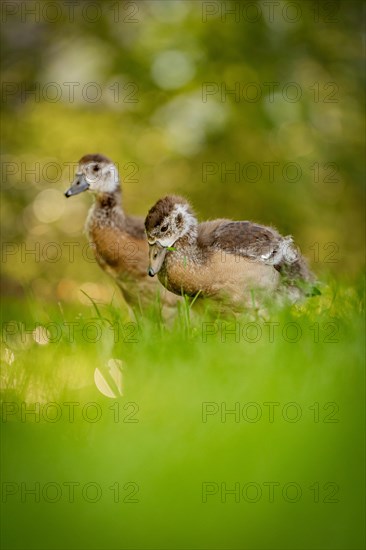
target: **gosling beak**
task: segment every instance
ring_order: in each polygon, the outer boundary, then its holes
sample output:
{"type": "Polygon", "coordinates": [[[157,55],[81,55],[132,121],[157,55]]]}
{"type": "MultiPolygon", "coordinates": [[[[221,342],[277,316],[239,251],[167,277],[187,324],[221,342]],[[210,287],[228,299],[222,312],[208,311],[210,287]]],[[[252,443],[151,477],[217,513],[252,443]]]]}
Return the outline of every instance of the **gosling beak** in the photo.
{"type": "Polygon", "coordinates": [[[157,242],[149,246],[149,264],[148,273],[150,277],[152,277],[157,274],[160,270],[163,264],[167,250],[157,242]]]}
{"type": "Polygon", "coordinates": [[[74,181],[73,182],[69,189],[64,193],[67,198],[71,196],[76,195],[82,192],[87,190],[89,188],[89,184],[86,180],[84,175],[82,174],[77,174],[74,181]]]}

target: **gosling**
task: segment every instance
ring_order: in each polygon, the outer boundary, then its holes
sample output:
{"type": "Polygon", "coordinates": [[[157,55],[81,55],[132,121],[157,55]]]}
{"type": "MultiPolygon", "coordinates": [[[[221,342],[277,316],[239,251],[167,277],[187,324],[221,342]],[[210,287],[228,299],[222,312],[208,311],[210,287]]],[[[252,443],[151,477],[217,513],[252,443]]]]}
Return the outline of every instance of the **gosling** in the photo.
{"type": "Polygon", "coordinates": [[[178,298],[166,290],[159,282],[148,277],[148,246],[142,218],[127,215],[122,206],[122,196],[118,170],[114,163],[104,155],[98,154],[87,154],[80,159],[74,181],[65,194],[67,198],[88,190],[93,193],[95,199],[87,217],[85,229],[95,255],[96,261],[103,270],[114,278],[121,290],[124,298],[135,314],[141,314],[151,307],[162,307],[163,317],[169,318],[173,314],[178,298]]]}
{"type": "Polygon", "coordinates": [[[259,305],[257,299],[279,296],[288,296],[291,301],[297,301],[306,294],[306,288],[314,279],[303,258],[296,249],[291,236],[283,237],[275,229],[245,221],[232,221],[224,218],[199,224],[187,199],[176,196],[168,196],[158,201],[149,211],[145,221],[145,227],[149,244],[149,274],[152,278],[157,274],[160,281],[168,290],[178,295],[184,294],[192,298],[209,298],[220,302],[235,311],[259,305]]]}

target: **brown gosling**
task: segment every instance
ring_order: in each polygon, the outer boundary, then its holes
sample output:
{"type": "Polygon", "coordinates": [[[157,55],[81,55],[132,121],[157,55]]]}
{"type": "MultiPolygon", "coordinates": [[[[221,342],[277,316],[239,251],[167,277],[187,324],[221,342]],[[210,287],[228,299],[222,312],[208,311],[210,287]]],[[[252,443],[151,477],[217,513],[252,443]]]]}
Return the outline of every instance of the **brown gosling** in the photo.
{"type": "Polygon", "coordinates": [[[167,289],[179,295],[183,293],[190,297],[206,297],[221,302],[233,310],[237,311],[259,304],[252,298],[260,296],[270,300],[284,295],[295,301],[305,295],[304,287],[313,281],[313,277],[308,268],[304,259],[296,249],[291,236],[282,237],[275,229],[245,221],[234,221],[223,219],[199,223],[186,199],[176,196],[168,196],[158,201],[149,211],[145,221],[145,227],[150,248],[149,253],[149,274],[152,278],[157,274],[160,281],[167,289]]]}
{"type": "Polygon", "coordinates": [[[178,298],[166,290],[159,282],[148,277],[148,246],[142,218],[127,215],[123,210],[121,196],[121,189],[117,167],[110,159],[100,154],[87,154],[80,159],[74,181],[64,195],[68,198],[87,190],[93,193],[95,199],[87,217],[85,229],[98,263],[103,270],[114,278],[121,290],[124,298],[135,314],[143,313],[148,307],[162,306],[163,318],[170,318],[174,311],[178,298]]]}

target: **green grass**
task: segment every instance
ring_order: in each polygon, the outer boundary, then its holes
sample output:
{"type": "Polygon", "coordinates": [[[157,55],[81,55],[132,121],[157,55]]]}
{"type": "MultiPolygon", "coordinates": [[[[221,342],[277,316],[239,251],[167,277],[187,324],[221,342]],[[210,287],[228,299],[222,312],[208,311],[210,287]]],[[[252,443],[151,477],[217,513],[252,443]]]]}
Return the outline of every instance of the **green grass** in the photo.
{"type": "Polygon", "coordinates": [[[3,324],[2,379],[3,385],[2,464],[3,470],[2,547],[9,549],[249,549],[355,549],[364,547],[364,467],[364,316],[359,291],[333,283],[301,306],[270,311],[267,320],[244,315],[233,323],[182,313],[173,327],[143,317],[136,326],[115,300],[113,304],[94,304],[87,306],[45,305],[35,302],[4,304],[3,324]],[[100,369],[117,398],[105,397],[94,384],[95,369],[100,369]],[[52,343],[36,343],[32,333],[36,323],[49,327],[52,343]],[[40,503],[24,491],[39,483],[40,503]],[[118,395],[118,364],[110,359],[122,361],[122,395],[118,395]],[[76,482],[74,500],[70,503],[69,482],[76,482]],[[66,323],[76,323],[73,339],[69,336],[66,323]],[[240,494],[225,496],[225,489],[239,488],[240,494]],[[36,410],[36,414],[24,415],[24,404],[36,410]],[[69,418],[70,402],[74,404],[74,422],[69,418]],[[91,503],[98,488],[99,501],[91,503]],[[225,408],[236,412],[225,415],[225,408]],[[57,412],[61,417],[51,422],[57,412]]]}

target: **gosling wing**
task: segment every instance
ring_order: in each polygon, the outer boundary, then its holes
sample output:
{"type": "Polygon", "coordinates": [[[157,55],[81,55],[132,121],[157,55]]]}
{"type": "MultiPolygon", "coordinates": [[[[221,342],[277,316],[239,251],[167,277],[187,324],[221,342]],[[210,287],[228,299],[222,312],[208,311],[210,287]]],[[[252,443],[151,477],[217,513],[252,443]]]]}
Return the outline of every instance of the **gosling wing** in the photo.
{"type": "Polygon", "coordinates": [[[230,222],[219,225],[213,232],[213,246],[230,254],[234,254],[275,266],[281,264],[284,259],[285,248],[292,245],[292,237],[284,238],[271,228],[259,225],[246,221],[239,221],[237,222],[230,222]]]}

